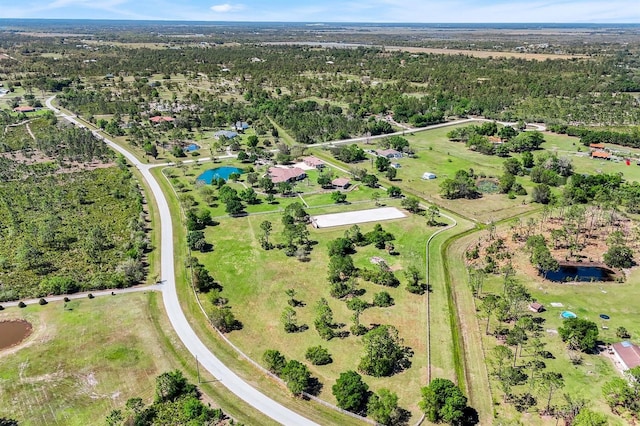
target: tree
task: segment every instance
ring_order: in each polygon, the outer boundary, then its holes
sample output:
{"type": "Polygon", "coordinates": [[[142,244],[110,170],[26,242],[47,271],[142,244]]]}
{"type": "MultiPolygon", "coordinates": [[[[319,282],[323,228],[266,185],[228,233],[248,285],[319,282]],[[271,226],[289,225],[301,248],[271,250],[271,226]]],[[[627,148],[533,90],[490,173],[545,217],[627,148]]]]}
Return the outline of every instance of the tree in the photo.
{"type": "Polygon", "coordinates": [[[332,392],[337,401],[337,405],[341,408],[348,411],[359,413],[363,411],[368,397],[368,385],[363,381],[361,375],[354,371],[346,371],[348,372],[341,373],[335,384],[332,387],[332,392]]]}
{"type": "Polygon", "coordinates": [[[350,254],[354,252],[354,243],[350,239],[346,238],[339,238],[332,240],[328,243],[328,253],[330,257],[335,256],[342,256],[350,254]]]}
{"type": "Polygon", "coordinates": [[[257,194],[253,188],[249,187],[250,188],[243,189],[239,194],[240,199],[250,205],[258,204],[259,202],[257,195],[257,194]]]}
{"type": "Polygon", "coordinates": [[[632,409],[634,404],[638,404],[637,400],[638,400],[633,389],[625,379],[617,377],[603,384],[602,390],[605,400],[612,410],[616,413],[619,411],[619,408],[632,409]]]}
{"type": "Polygon", "coordinates": [[[438,207],[434,205],[430,205],[426,213],[427,220],[427,224],[430,226],[435,226],[439,224],[438,220],[440,216],[440,212],[438,207]]]}
{"type": "Polygon", "coordinates": [[[532,192],[532,200],[537,203],[542,204],[549,204],[553,198],[553,194],[551,193],[551,189],[547,184],[542,183],[535,186],[532,192]]]}
{"type": "Polygon", "coordinates": [[[331,193],[331,199],[335,202],[333,203],[339,204],[345,202],[347,197],[346,193],[344,193],[341,191],[335,191],[331,193]]]}
{"type": "Polygon", "coordinates": [[[467,399],[456,385],[448,379],[436,378],[427,386],[421,389],[422,398],[419,405],[425,414],[428,420],[435,423],[446,422],[452,424],[456,424],[464,417],[464,411],[467,407],[467,399]]]}
{"type": "Polygon", "coordinates": [[[259,178],[258,179],[258,174],[254,172],[250,172],[252,173],[248,173],[246,179],[247,183],[252,187],[258,182],[259,178]]]}
{"type": "Polygon", "coordinates": [[[378,424],[389,425],[394,424],[399,420],[400,414],[398,408],[398,398],[396,393],[392,392],[382,387],[377,394],[375,393],[370,396],[367,405],[367,415],[373,418],[378,424]]]}
{"type": "Polygon", "coordinates": [[[390,325],[382,325],[369,331],[363,338],[365,353],[360,361],[358,369],[367,374],[376,377],[380,377],[389,376],[398,371],[407,368],[410,364],[409,357],[412,355],[410,349],[403,346],[403,341],[399,338],[397,329],[390,325]]]}
{"type": "Polygon", "coordinates": [[[489,334],[489,327],[491,316],[495,310],[498,306],[499,299],[498,296],[491,294],[487,294],[482,300],[480,308],[481,311],[487,319],[485,331],[486,334],[489,334]]]}
{"type": "Polygon", "coordinates": [[[239,323],[229,306],[214,306],[211,311],[209,315],[209,319],[212,325],[222,333],[227,333],[237,329],[241,328],[239,323]]]}
{"type": "Polygon", "coordinates": [[[423,294],[425,290],[425,286],[422,282],[423,279],[422,275],[417,267],[411,264],[404,273],[408,281],[407,285],[407,289],[410,293],[419,294],[423,294]]]}
{"type": "Polygon", "coordinates": [[[548,395],[546,408],[546,412],[549,413],[551,409],[551,401],[553,393],[558,389],[564,387],[564,380],[562,374],[555,372],[544,372],[541,376],[539,380],[542,388],[548,390],[548,395]]]}
{"type": "Polygon", "coordinates": [[[321,346],[316,346],[308,348],[305,354],[305,358],[314,365],[324,365],[328,364],[332,362],[332,358],[327,349],[321,346]]]}
{"type": "Polygon", "coordinates": [[[387,171],[390,168],[391,162],[389,159],[383,156],[377,156],[375,162],[375,166],[378,171],[381,172],[387,171]]]}
{"type": "Polygon", "coordinates": [[[271,233],[272,229],[272,223],[269,221],[264,220],[266,221],[261,222],[260,227],[263,233],[261,237],[261,244],[264,249],[269,249],[271,248],[271,244],[269,241],[269,237],[271,233]]]}
{"type": "Polygon", "coordinates": [[[238,216],[244,213],[244,206],[239,199],[235,198],[234,198],[227,201],[225,207],[225,212],[231,216],[231,217],[238,216]]]}
{"type": "Polygon", "coordinates": [[[635,263],[633,257],[633,251],[628,247],[624,245],[611,245],[608,250],[603,256],[604,262],[609,266],[615,268],[628,268],[632,267],[635,263]]]}
{"type": "Polygon", "coordinates": [[[411,196],[409,196],[401,200],[401,206],[407,210],[412,213],[418,213],[420,210],[419,202],[418,198],[411,196]]]}
{"type": "Polygon", "coordinates": [[[375,294],[373,300],[372,304],[375,306],[380,307],[386,307],[394,305],[394,300],[388,292],[384,291],[375,294]]]}
{"type": "Polygon", "coordinates": [[[369,174],[368,174],[362,177],[362,179],[363,184],[367,186],[372,188],[376,188],[378,185],[378,179],[375,175],[369,174]]]}
{"type": "Polygon", "coordinates": [[[354,265],[352,257],[349,255],[345,255],[343,256],[331,256],[328,267],[328,278],[330,282],[334,283],[342,281],[345,281],[355,274],[356,268],[354,265]]]}
{"type": "Polygon", "coordinates": [[[193,231],[189,231],[187,235],[187,241],[189,249],[191,250],[206,251],[206,241],[204,236],[204,232],[201,230],[197,230],[193,231]]]}
{"type": "Polygon", "coordinates": [[[522,153],[522,163],[523,167],[528,169],[533,167],[534,165],[534,159],[533,155],[530,151],[526,151],[522,153]]]}
{"type": "Polygon", "coordinates": [[[283,325],[286,332],[289,333],[298,332],[299,328],[297,324],[297,317],[296,312],[291,306],[286,306],[281,316],[281,321],[283,325]]]}
{"type": "Polygon", "coordinates": [[[398,198],[402,194],[402,190],[399,187],[395,186],[390,186],[387,190],[387,195],[392,198],[398,198]]]}
{"type": "Polygon", "coordinates": [[[466,170],[458,170],[453,179],[450,178],[443,181],[440,186],[440,192],[443,197],[449,199],[457,199],[462,198],[473,199],[478,198],[480,194],[473,178],[466,170]]]}
{"type": "Polygon", "coordinates": [[[305,365],[296,360],[290,360],[282,370],[281,376],[287,385],[288,388],[294,395],[299,396],[308,388],[311,376],[309,370],[305,365]]]}
{"type": "Polygon", "coordinates": [[[320,337],[326,340],[330,340],[334,337],[334,333],[333,329],[334,325],[333,316],[333,312],[325,298],[321,298],[316,306],[316,317],[314,321],[314,325],[320,337]]]}
{"type": "Polygon", "coordinates": [[[359,321],[359,318],[362,312],[369,307],[368,303],[357,297],[355,297],[347,302],[347,308],[354,311],[353,319],[354,323],[352,330],[352,334],[359,335],[366,333],[366,328],[361,325],[359,321]]]}
{"type": "Polygon", "coordinates": [[[575,350],[579,350],[583,352],[589,352],[594,348],[597,342],[599,332],[597,324],[591,321],[580,318],[568,318],[563,321],[563,326],[559,327],[558,332],[563,341],[567,343],[569,349],[575,350]]]}
{"type": "Polygon", "coordinates": [[[608,423],[608,419],[604,414],[596,412],[586,408],[582,408],[579,412],[575,417],[572,423],[571,422],[572,426],[606,426],[608,423]]]}
{"type": "Polygon", "coordinates": [[[397,169],[394,167],[388,167],[385,176],[386,174],[387,179],[388,179],[391,181],[395,180],[395,179],[397,175],[397,169]]]}
{"type": "Polygon", "coordinates": [[[630,334],[626,328],[622,326],[621,326],[616,329],[616,336],[621,339],[627,339],[631,337],[630,334]]]}
{"type": "Polygon", "coordinates": [[[323,188],[331,188],[332,186],[332,175],[329,173],[320,173],[317,179],[317,183],[323,188]]]}
{"type": "Polygon", "coordinates": [[[283,370],[287,363],[286,358],[279,351],[270,349],[265,351],[263,355],[263,361],[266,365],[268,370],[275,375],[280,376],[283,370]]]}
{"type": "Polygon", "coordinates": [[[195,385],[189,383],[180,370],[173,370],[162,374],[156,378],[156,401],[162,402],[167,401],[174,401],[183,396],[193,396],[197,398],[199,394],[195,385]]]}

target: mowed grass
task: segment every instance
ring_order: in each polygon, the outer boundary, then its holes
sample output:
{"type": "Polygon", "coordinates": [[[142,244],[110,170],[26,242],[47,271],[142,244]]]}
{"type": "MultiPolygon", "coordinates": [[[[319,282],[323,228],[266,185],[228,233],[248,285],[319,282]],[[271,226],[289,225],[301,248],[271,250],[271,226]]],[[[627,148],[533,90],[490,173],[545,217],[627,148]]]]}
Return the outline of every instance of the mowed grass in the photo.
{"type": "MultiPolygon", "coordinates": [[[[318,241],[311,254],[310,262],[299,262],[295,257],[289,258],[280,250],[263,251],[258,242],[261,221],[268,220],[274,224],[271,240],[278,243],[281,226],[279,213],[225,220],[219,226],[207,229],[206,236],[216,246],[213,253],[198,256],[224,287],[223,293],[237,317],[243,324],[243,329],[230,333],[229,338],[253,359],[260,360],[265,349],[278,349],[288,357],[304,361],[304,353],[308,347],[318,345],[327,347],[335,360],[332,364],[318,367],[309,365],[312,372],[324,385],[320,397],[335,403],[330,387],[342,371],[356,370],[363,351],[360,337],[352,336],[324,341],[318,335],[313,326],[315,306],[322,296],[327,299],[334,313],[335,322],[345,324],[344,331],[352,325],[352,312],[347,309],[345,302],[330,297],[327,277],[327,242],[343,235],[347,227],[319,230],[311,229],[311,239],[318,241]],[[296,298],[306,305],[296,309],[299,323],[309,325],[308,331],[292,334],[285,333],[279,318],[288,301],[285,291],[290,288],[296,289],[296,298]]],[[[402,283],[399,288],[388,288],[359,280],[360,286],[367,292],[361,297],[370,303],[375,292],[388,291],[396,301],[395,306],[388,308],[369,308],[360,316],[363,324],[391,324],[397,327],[406,344],[414,350],[411,368],[390,378],[365,377],[365,381],[375,390],[385,386],[398,393],[401,405],[417,416],[418,412],[419,389],[426,384],[426,296],[413,295],[404,288],[406,280],[401,271],[413,264],[423,270],[426,238],[436,229],[427,227],[422,216],[410,216],[404,220],[382,222],[383,227],[397,236],[394,244],[400,255],[394,257],[372,246],[358,247],[354,259],[356,266],[373,268],[370,257],[378,255],[387,261],[402,283]]],[[[438,331],[436,338],[441,344],[435,350],[450,346],[448,325],[438,331]]],[[[451,362],[445,362],[437,367],[450,372],[451,362]]],[[[362,232],[370,231],[375,224],[361,224],[362,232]]]]}
{"type": "Polygon", "coordinates": [[[25,425],[82,425],[103,423],[105,416],[113,409],[122,408],[129,397],[141,397],[148,403],[154,398],[155,376],[178,366],[164,352],[160,337],[150,319],[152,299],[159,298],[158,294],[137,293],[71,301],[64,309],[64,303],[58,302],[43,306],[31,305],[24,309],[8,308],[0,314],[0,319],[23,318],[34,324],[34,331],[24,347],[16,351],[10,350],[0,354],[0,411],[18,420],[25,425]]]}
{"type": "MultiPolygon", "coordinates": [[[[542,338],[547,345],[545,349],[554,354],[555,359],[546,359],[547,370],[562,373],[565,383],[564,387],[553,396],[552,404],[562,405],[564,401],[562,393],[587,400],[592,409],[610,415],[609,424],[623,424],[620,418],[611,415],[602,395],[602,385],[620,374],[615,368],[610,359],[603,355],[589,354],[582,354],[583,363],[575,366],[571,361],[566,345],[556,333],[547,330],[556,330],[562,326],[563,320],[560,315],[563,310],[570,310],[582,318],[593,321],[599,326],[600,340],[606,343],[614,343],[621,340],[615,336],[616,329],[621,326],[625,327],[636,342],[640,334],[640,316],[634,304],[640,282],[640,271],[635,269],[625,283],[606,282],[596,283],[577,283],[565,284],[548,281],[536,275],[528,275],[520,271],[529,270],[527,253],[520,251],[514,253],[514,268],[519,271],[516,275],[517,281],[525,285],[534,299],[543,304],[546,310],[540,314],[533,314],[544,319],[542,338]],[[600,313],[612,317],[608,322],[599,318],[600,313]],[[551,306],[552,302],[563,303],[562,307],[555,308],[551,306]]],[[[545,422],[537,416],[523,415],[515,411],[511,405],[502,403],[502,394],[495,379],[491,378],[492,396],[498,415],[538,424],[553,424],[551,419],[545,422]]],[[[495,338],[484,334],[486,320],[469,318],[470,322],[475,322],[480,329],[485,353],[489,359],[489,351],[498,342],[495,338]]],[[[483,293],[501,294],[503,285],[501,276],[489,275],[485,281],[483,293]]],[[[514,388],[515,393],[531,392],[538,397],[539,407],[546,404],[546,394],[535,387],[531,390],[528,384],[514,388]]],[[[466,249],[476,241],[480,235],[475,233],[461,239],[456,244],[458,255],[462,255],[466,249]]],[[[522,357],[518,357],[518,365],[522,365],[530,359],[525,345],[522,357]]],[[[468,285],[465,274],[459,274],[458,280],[460,286],[468,285]]],[[[500,326],[494,317],[490,324],[491,331],[500,326]]],[[[481,303],[476,299],[475,304],[481,303]]]]}

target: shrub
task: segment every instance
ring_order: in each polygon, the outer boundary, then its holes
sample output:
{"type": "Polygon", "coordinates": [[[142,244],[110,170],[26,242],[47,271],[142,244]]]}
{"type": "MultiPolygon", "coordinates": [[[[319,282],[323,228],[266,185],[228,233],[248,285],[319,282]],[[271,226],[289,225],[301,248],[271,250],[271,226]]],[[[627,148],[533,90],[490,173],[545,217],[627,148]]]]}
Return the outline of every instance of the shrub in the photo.
{"type": "Polygon", "coordinates": [[[0,311],[4,310],[4,308],[1,304],[0,307],[0,311]]]}
{"type": "Polygon", "coordinates": [[[89,299],[93,299],[95,296],[91,293],[89,293],[88,296],[89,299]]]}
{"type": "Polygon", "coordinates": [[[22,301],[20,301],[18,305],[19,308],[25,308],[27,305],[22,301]]]}
{"type": "Polygon", "coordinates": [[[373,300],[373,305],[379,307],[386,307],[391,306],[394,304],[394,300],[390,295],[388,292],[382,292],[376,293],[373,300]]]}
{"type": "Polygon", "coordinates": [[[266,350],[263,355],[263,360],[266,365],[268,370],[275,375],[280,376],[283,370],[287,363],[286,358],[279,351],[275,350],[266,350]]]}
{"type": "Polygon", "coordinates": [[[40,298],[39,301],[39,305],[46,305],[48,303],[44,298],[40,298]]]}
{"type": "Polygon", "coordinates": [[[316,346],[312,347],[309,347],[306,352],[305,357],[310,362],[314,365],[324,365],[328,364],[332,362],[332,358],[327,349],[321,346],[316,346]]]}
{"type": "Polygon", "coordinates": [[[69,297],[64,297],[64,301],[65,303],[70,301],[69,297]]]}

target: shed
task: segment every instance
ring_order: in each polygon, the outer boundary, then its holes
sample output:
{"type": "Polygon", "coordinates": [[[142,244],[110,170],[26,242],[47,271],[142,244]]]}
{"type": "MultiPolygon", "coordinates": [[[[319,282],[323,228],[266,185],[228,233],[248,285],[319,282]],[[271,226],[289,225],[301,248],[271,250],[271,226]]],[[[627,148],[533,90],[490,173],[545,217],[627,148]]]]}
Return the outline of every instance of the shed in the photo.
{"type": "Polygon", "coordinates": [[[427,180],[436,179],[437,177],[434,173],[428,172],[424,172],[422,176],[422,179],[427,180]]]}
{"type": "Polygon", "coordinates": [[[544,306],[541,304],[537,302],[531,302],[533,303],[529,304],[529,310],[536,313],[539,313],[544,311],[544,306]]]}

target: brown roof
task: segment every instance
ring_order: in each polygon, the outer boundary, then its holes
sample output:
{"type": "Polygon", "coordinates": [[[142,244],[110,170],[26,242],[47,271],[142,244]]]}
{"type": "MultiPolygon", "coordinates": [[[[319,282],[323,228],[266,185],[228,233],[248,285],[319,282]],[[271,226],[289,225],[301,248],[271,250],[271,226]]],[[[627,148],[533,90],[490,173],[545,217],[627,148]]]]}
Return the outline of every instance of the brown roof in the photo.
{"type": "Polygon", "coordinates": [[[18,112],[31,112],[35,111],[35,108],[31,106],[19,106],[15,108],[14,107],[13,111],[18,112]]]}
{"type": "Polygon", "coordinates": [[[271,178],[271,180],[275,183],[285,182],[298,179],[306,174],[305,171],[297,167],[284,168],[280,167],[272,167],[268,169],[268,174],[271,178]]]}
{"type": "Polygon", "coordinates": [[[598,158],[609,159],[611,156],[611,154],[607,152],[601,151],[593,151],[590,155],[594,158],[598,158]]]}
{"type": "Polygon", "coordinates": [[[338,187],[343,187],[347,186],[350,182],[351,181],[347,178],[337,178],[333,180],[332,181],[332,185],[338,187]]]}
{"type": "Polygon", "coordinates": [[[545,307],[541,304],[537,302],[532,302],[529,306],[529,307],[532,311],[539,312],[545,307]]]}
{"type": "Polygon", "coordinates": [[[493,136],[489,136],[488,138],[490,143],[501,143],[503,142],[501,138],[499,137],[493,136]]]}
{"type": "Polygon", "coordinates": [[[625,367],[629,369],[640,366],[640,347],[629,342],[625,341],[613,345],[613,349],[617,354],[619,358],[623,361],[625,367]]]}
{"type": "Polygon", "coordinates": [[[590,148],[599,149],[605,150],[605,145],[600,143],[592,143],[591,145],[590,143],[590,148]]]}
{"type": "Polygon", "coordinates": [[[318,158],[313,156],[311,156],[303,158],[303,162],[308,165],[314,167],[316,167],[324,165],[324,161],[323,161],[318,158]]]}
{"type": "Polygon", "coordinates": [[[155,117],[151,117],[150,120],[151,121],[155,123],[166,122],[172,122],[176,120],[172,117],[166,116],[153,116],[155,117]]]}

